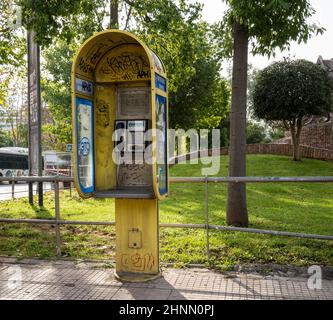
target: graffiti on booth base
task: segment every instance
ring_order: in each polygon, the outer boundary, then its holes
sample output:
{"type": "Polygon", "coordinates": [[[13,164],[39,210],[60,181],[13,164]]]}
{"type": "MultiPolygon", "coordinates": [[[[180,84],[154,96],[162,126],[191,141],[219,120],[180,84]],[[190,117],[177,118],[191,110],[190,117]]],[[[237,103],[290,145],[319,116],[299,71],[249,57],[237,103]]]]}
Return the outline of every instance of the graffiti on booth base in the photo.
{"type": "Polygon", "coordinates": [[[152,270],[155,265],[155,258],[153,254],[151,253],[143,254],[137,253],[133,253],[135,254],[122,254],[121,259],[121,264],[124,269],[139,271],[152,271],[152,270]]]}
{"type": "MultiPolygon", "coordinates": [[[[120,186],[144,186],[149,185],[150,173],[150,169],[147,165],[142,158],[142,162],[141,164],[137,163],[126,163],[119,165],[118,174],[118,182],[120,186]]],[[[132,156],[130,161],[133,161],[132,156]]],[[[140,160],[136,160],[134,161],[138,161],[140,160]]],[[[131,152],[130,155],[131,156],[131,152]]]]}

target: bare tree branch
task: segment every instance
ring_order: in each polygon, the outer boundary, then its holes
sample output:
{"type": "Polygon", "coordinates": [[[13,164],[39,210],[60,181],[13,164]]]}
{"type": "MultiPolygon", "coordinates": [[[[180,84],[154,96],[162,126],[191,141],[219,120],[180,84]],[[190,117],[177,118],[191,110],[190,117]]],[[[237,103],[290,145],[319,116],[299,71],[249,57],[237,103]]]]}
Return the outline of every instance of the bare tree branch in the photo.
{"type": "Polygon", "coordinates": [[[8,28],[0,29],[0,33],[5,33],[9,31],[10,30],[9,26],[8,28]]]}
{"type": "Polygon", "coordinates": [[[132,11],[132,6],[129,6],[129,8],[127,14],[125,25],[124,31],[125,30],[127,30],[131,15],[132,11]]]}
{"type": "Polygon", "coordinates": [[[314,116],[311,116],[310,119],[309,119],[305,117],[303,119],[303,126],[304,126],[308,125],[312,123],[314,119],[314,116]]]}
{"type": "Polygon", "coordinates": [[[331,121],[331,113],[328,113],[327,118],[324,122],[326,123],[331,121]]]}
{"type": "Polygon", "coordinates": [[[286,130],[290,130],[290,126],[286,120],[283,120],[283,124],[286,130]]]}

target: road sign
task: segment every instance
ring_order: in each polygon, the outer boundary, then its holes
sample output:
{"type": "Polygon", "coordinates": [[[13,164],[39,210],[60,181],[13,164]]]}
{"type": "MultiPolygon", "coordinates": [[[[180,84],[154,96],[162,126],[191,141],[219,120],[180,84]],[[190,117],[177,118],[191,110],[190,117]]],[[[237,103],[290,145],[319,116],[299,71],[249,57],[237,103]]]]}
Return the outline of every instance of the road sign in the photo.
{"type": "Polygon", "coordinates": [[[66,151],[68,152],[72,152],[73,148],[73,144],[67,144],[66,147],[66,151]]]}

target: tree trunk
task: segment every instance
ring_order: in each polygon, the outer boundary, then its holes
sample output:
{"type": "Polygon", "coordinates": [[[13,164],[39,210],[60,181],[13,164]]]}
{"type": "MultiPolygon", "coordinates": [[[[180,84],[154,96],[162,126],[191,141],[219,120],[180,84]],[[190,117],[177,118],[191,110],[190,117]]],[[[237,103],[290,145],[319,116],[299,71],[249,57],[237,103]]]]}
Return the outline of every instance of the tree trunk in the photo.
{"type": "MultiPolygon", "coordinates": [[[[229,176],[236,177],[241,177],[246,176],[246,113],[247,91],[247,75],[248,53],[248,38],[247,29],[237,22],[234,22],[233,70],[232,75],[232,95],[230,121],[230,136],[229,159],[229,176]]],[[[227,223],[231,225],[244,227],[248,227],[248,216],[246,198],[246,185],[243,183],[228,183],[228,190],[227,217],[227,223]]]]}
{"type": "Polygon", "coordinates": [[[300,147],[300,139],[302,128],[302,119],[298,119],[296,120],[295,120],[294,124],[290,126],[290,130],[293,146],[293,161],[299,161],[301,160],[300,147]]]}
{"type": "Polygon", "coordinates": [[[119,29],[119,20],[118,15],[119,5],[118,0],[110,0],[110,29],[119,29]]]}

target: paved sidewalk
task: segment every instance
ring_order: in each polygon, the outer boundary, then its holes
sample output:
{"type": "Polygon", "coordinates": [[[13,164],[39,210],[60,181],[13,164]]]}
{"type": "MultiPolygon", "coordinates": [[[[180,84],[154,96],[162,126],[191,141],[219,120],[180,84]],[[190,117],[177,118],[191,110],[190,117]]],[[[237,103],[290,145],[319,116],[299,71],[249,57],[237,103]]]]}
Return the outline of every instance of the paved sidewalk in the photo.
{"type": "Polygon", "coordinates": [[[310,290],[307,286],[308,279],[305,277],[293,278],[273,276],[260,276],[256,274],[232,273],[223,274],[204,269],[188,269],[182,270],[167,268],[163,270],[163,278],[147,283],[122,283],[116,280],[113,275],[113,269],[104,263],[77,263],[65,261],[55,261],[25,260],[19,261],[8,258],[0,258],[0,299],[67,299],[71,300],[86,299],[109,299],[120,300],[124,299],[151,300],[173,300],[195,299],[202,300],[209,299],[213,300],[266,299],[333,299],[333,280],[322,280],[322,289],[310,290]],[[21,278],[21,282],[15,281],[21,278]]]}

